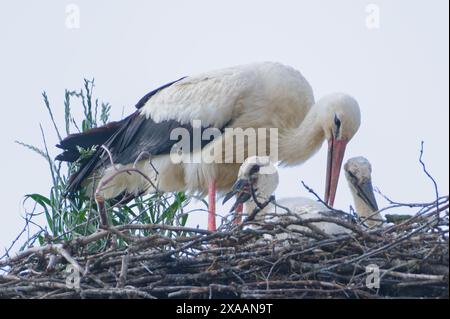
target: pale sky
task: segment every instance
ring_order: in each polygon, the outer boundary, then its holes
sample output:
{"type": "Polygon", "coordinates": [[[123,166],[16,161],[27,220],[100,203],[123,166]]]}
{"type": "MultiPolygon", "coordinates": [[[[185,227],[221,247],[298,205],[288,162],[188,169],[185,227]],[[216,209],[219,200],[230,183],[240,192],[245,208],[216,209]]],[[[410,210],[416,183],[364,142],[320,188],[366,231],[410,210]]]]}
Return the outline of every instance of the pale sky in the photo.
{"type": "MultiPolygon", "coordinates": [[[[52,156],[58,153],[53,146],[57,141],[41,98],[41,92],[46,89],[58,119],[62,119],[64,88],[79,89],[84,78],[96,77],[96,96],[113,104],[112,119],[120,119],[123,108],[128,115],[138,100],[149,91],[174,79],[213,69],[258,61],[275,61],[290,65],[301,71],[313,87],[316,100],[327,93],[343,91],[353,95],[359,102],[362,114],[362,126],[347,148],[346,158],[363,155],[372,162],[374,184],[394,200],[406,202],[432,201],[435,195],[432,185],[423,173],[418,161],[420,141],[425,140],[424,159],[442,194],[449,193],[449,79],[448,0],[419,1],[401,0],[367,1],[358,0],[226,1],[195,0],[187,1],[94,1],[90,0],[60,1],[17,1],[3,2],[0,11],[0,86],[3,115],[0,135],[2,151],[0,170],[2,207],[0,229],[0,250],[9,245],[24,224],[21,218],[23,196],[28,193],[48,194],[51,183],[46,161],[12,142],[18,140],[42,146],[39,123],[45,128],[52,156]],[[66,26],[66,5],[74,3],[80,9],[80,27],[72,30],[66,26]],[[379,28],[367,28],[367,6],[370,2],[379,8],[379,28]]],[[[325,182],[326,149],[324,145],[320,152],[303,165],[281,170],[277,197],[310,196],[300,184],[302,179],[322,196],[325,182]]],[[[352,201],[345,179],[342,174],[335,206],[346,210],[352,201]]],[[[196,214],[189,223],[206,227],[206,214],[196,214]]],[[[380,207],[386,203],[378,196],[380,207]]],[[[226,210],[218,205],[219,212],[226,210]]]]}

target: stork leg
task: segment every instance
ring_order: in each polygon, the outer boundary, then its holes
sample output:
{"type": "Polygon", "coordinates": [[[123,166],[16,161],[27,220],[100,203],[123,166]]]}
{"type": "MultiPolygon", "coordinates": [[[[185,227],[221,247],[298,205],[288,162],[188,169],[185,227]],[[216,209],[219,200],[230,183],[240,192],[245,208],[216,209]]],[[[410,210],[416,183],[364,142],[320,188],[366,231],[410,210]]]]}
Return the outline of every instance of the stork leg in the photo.
{"type": "Polygon", "coordinates": [[[216,181],[214,180],[209,183],[208,188],[208,230],[211,231],[216,231],[215,207],[216,205],[216,181]]]}
{"type": "Polygon", "coordinates": [[[105,199],[101,195],[96,192],[95,197],[100,217],[100,227],[103,228],[108,228],[109,225],[106,211],[105,206],[105,199]]]}
{"type": "Polygon", "coordinates": [[[233,221],[233,223],[237,225],[241,223],[242,221],[243,204],[241,202],[236,208],[235,213],[235,217],[233,221]]]}

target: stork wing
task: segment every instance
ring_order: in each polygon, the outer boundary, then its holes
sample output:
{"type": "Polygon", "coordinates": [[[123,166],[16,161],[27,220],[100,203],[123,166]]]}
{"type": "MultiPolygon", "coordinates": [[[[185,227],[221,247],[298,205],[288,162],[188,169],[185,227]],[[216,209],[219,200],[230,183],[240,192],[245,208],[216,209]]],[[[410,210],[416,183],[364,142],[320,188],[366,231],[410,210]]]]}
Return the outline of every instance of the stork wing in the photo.
{"type": "Polygon", "coordinates": [[[205,73],[192,77],[187,77],[175,82],[171,85],[156,93],[148,100],[139,104],[141,112],[156,122],[160,122],[166,120],[175,120],[182,124],[192,123],[193,120],[200,120],[203,126],[223,127],[227,123],[233,118],[237,116],[241,110],[239,109],[240,101],[248,96],[248,94],[257,83],[254,77],[254,72],[249,71],[244,67],[234,67],[205,73]]]}
{"type": "MultiPolygon", "coordinates": [[[[60,143],[59,147],[67,150],[57,159],[71,161],[77,158],[78,151],[76,146],[80,146],[84,140],[90,139],[82,145],[103,145],[107,147],[111,154],[115,163],[127,164],[135,161],[141,153],[146,152],[152,155],[156,155],[169,153],[173,145],[179,141],[170,139],[170,132],[176,128],[183,128],[189,131],[191,138],[195,119],[200,121],[201,132],[207,128],[215,127],[222,130],[243,112],[243,106],[246,98],[256,91],[251,89],[260,84],[251,65],[229,68],[205,73],[192,77],[186,77],[169,83],[145,95],[136,105],[137,111],[122,121],[117,122],[108,129],[97,129],[98,133],[86,132],[82,133],[77,136],[70,136],[60,143]]],[[[106,151],[99,146],[92,157],[83,162],[79,170],[72,175],[67,189],[68,193],[72,193],[80,188],[81,183],[95,170],[103,165],[110,165],[110,160],[106,151]]],[[[201,141],[202,147],[209,143],[213,138],[201,141]]]]}
{"type": "MultiPolygon", "coordinates": [[[[170,134],[173,129],[184,128],[188,132],[191,139],[190,146],[195,145],[192,141],[194,128],[189,124],[182,124],[174,120],[166,120],[157,123],[151,118],[148,119],[137,111],[123,121],[121,128],[116,131],[103,145],[108,149],[113,159],[114,163],[127,164],[132,163],[137,160],[141,154],[157,155],[166,154],[170,152],[174,144],[180,141],[181,135],[176,139],[172,139],[170,134]]],[[[79,189],[83,181],[94,171],[102,166],[108,166],[112,164],[108,154],[104,148],[98,147],[94,154],[86,161],[82,163],[78,171],[71,176],[67,189],[67,193],[73,193],[79,189]]],[[[209,143],[214,137],[209,137],[209,139],[201,140],[201,148],[209,143]]],[[[207,127],[201,127],[200,135],[207,127]]]]}
{"type": "MultiPolygon", "coordinates": [[[[234,105],[239,95],[234,92],[232,83],[234,72],[220,72],[220,73],[198,76],[194,78],[183,78],[167,84],[145,95],[136,105],[137,111],[121,121],[88,131],[83,133],[70,135],[57,146],[65,150],[57,159],[72,162],[77,160],[80,155],[77,146],[86,147],[97,145],[97,149],[93,155],[82,163],[78,171],[71,176],[67,189],[67,193],[73,193],[79,189],[84,179],[101,166],[111,164],[107,152],[99,145],[104,145],[110,152],[115,163],[126,164],[132,163],[144,152],[153,155],[167,154],[180,139],[172,140],[170,134],[174,128],[185,128],[189,133],[192,147],[193,129],[192,122],[197,119],[201,121],[201,134],[207,128],[214,127],[222,130],[231,120],[234,105]]],[[[208,135],[208,139],[201,141],[201,148],[209,143],[214,137],[208,135]]]]}
{"type": "Polygon", "coordinates": [[[134,106],[138,109],[142,108],[150,98],[154,96],[157,93],[164,89],[181,80],[187,77],[183,77],[179,79],[168,83],[148,93],[143,97],[139,100],[139,102],[134,106]]]}

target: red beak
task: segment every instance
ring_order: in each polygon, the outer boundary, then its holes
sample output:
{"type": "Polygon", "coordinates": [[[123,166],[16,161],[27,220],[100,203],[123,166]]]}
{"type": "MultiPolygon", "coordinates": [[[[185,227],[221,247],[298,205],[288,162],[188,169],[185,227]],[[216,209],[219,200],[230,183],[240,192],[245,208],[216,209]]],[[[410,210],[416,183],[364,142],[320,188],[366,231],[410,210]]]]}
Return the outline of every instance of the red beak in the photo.
{"type": "Polygon", "coordinates": [[[328,142],[327,170],[326,180],[325,201],[328,205],[332,207],[334,203],[337,188],[340,172],[345,151],[348,140],[337,140],[332,137],[328,142]]]}

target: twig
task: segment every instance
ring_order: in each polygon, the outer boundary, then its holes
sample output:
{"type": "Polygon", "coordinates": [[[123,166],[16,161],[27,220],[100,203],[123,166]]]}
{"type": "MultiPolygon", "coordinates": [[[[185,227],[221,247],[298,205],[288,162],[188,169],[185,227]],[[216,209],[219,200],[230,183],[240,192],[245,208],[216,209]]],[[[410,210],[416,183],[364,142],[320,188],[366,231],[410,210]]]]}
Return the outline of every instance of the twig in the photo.
{"type": "Polygon", "coordinates": [[[419,161],[422,166],[424,172],[432,182],[433,183],[436,199],[436,209],[438,212],[439,208],[438,202],[439,200],[439,196],[437,184],[435,180],[428,171],[427,172],[426,166],[422,159],[424,150],[423,148],[424,144],[424,141],[421,141],[421,145],[420,152],[419,161]]]}

